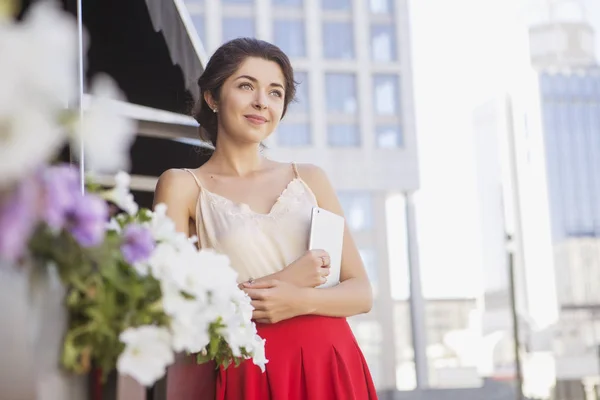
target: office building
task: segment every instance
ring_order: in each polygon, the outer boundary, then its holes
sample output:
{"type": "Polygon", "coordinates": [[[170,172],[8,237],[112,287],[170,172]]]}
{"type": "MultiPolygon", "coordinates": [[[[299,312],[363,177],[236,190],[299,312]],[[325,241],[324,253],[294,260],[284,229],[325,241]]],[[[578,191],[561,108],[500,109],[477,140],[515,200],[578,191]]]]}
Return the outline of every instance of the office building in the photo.
{"type": "MultiPolygon", "coordinates": [[[[398,325],[409,337],[411,326],[394,324],[395,309],[399,306],[392,297],[391,269],[407,271],[407,262],[389,256],[394,247],[403,247],[410,254],[413,270],[418,269],[417,249],[412,195],[419,187],[417,152],[413,106],[408,6],[406,0],[187,0],[186,5],[208,55],[224,42],[237,37],[248,36],[266,40],[279,46],[287,53],[295,67],[299,101],[292,105],[275,135],[266,142],[268,155],[274,159],[313,163],[325,169],[337,191],[364,261],[376,295],[375,306],[371,313],[352,318],[350,322],[370,366],[378,389],[395,389],[397,385],[396,371],[401,362],[394,351],[398,325]],[[387,235],[391,229],[408,231],[408,235],[387,235]],[[399,220],[389,219],[389,215],[401,215],[399,220]],[[394,194],[399,201],[388,201],[394,194]]],[[[420,297],[418,275],[414,280],[417,301],[413,303],[413,322],[418,338],[422,338],[424,307],[420,297]]],[[[417,339],[417,369],[425,367],[424,344],[417,339]]],[[[422,368],[419,377],[426,379],[422,368]]]]}

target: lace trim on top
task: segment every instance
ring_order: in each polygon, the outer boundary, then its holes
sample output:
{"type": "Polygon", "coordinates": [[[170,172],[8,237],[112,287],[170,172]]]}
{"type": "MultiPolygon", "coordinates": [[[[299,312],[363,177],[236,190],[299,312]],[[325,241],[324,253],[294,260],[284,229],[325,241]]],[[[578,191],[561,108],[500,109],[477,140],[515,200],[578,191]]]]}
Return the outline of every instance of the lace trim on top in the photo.
{"type": "MultiPolygon", "coordinates": [[[[301,178],[297,177],[290,181],[286,187],[279,196],[268,213],[264,214],[252,210],[248,204],[237,202],[225,197],[209,191],[204,188],[200,190],[199,201],[204,195],[212,207],[218,208],[221,212],[225,211],[229,217],[249,217],[254,220],[276,219],[282,215],[288,213],[293,207],[301,202],[301,198],[307,193],[307,185],[301,178]]],[[[316,203],[316,199],[309,188],[308,192],[316,203]]]]}

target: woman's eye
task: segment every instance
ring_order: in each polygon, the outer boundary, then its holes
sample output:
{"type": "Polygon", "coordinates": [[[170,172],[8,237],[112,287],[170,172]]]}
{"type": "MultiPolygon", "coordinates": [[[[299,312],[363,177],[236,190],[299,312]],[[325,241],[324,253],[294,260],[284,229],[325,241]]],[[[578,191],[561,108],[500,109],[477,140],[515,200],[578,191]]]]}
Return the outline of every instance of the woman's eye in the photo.
{"type": "Polygon", "coordinates": [[[277,90],[273,91],[270,93],[276,96],[281,98],[282,96],[283,98],[283,93],[280,91],[277,90]]]}
{"type": "Polygon", "coordinates": [[[240,88],[247,89],[252,89],[252,86],[248,83],[244,83],[240,85],[240,88]]]}

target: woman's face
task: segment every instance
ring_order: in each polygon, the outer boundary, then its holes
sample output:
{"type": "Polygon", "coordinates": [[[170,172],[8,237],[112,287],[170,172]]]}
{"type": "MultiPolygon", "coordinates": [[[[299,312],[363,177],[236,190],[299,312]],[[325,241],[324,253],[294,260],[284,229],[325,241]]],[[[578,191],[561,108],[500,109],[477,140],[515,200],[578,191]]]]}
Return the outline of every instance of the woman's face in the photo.
{"type": "Polygon", "coordinates": [[[217,109],[219,125],[218,136],[227,135],[233,140],[245,143],[260,143],[270,135],[276,128],[282,116],[285,100],[285,80],[281,69],[277,63],[260,58],[248,57],[240,66],[236,72],[225,81],[221,89],[219,102],[214,101],[210,93],[206,93],[205,98],[208,104],[217,109]]]}

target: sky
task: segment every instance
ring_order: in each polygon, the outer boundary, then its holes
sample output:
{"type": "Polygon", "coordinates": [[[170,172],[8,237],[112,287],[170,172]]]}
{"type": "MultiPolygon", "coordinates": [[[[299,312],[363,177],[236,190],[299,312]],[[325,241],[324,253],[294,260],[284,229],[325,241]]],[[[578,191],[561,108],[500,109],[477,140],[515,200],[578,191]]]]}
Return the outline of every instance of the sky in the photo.
{"type": "MultiPolygon", "coordinates": [[[[476,296],[481,290],[478,201],[475,177],[474,140],[471,123],[473,109],[499,91],[508,87],[512,78],[527,62],[525,31],[528,21],[533,21],[543,13],[544,0],[409,0],[411,21],[414,87],[421,179],[421,188],[416,197],[420,261],[425,297],[435,298],[476,296]]],[[[585,0],[585,14],[600,36],[600,0],[585,0]]],[[[580,17],[579,8],[565,3],[560,10],[561,15],[574,19],[580,17]]],[[[600,41],[596,38],[597,53],[600,57],[600,41]]]]}

